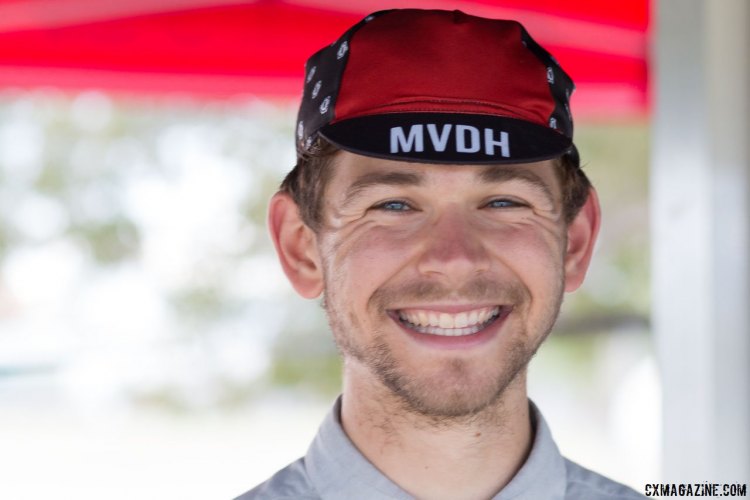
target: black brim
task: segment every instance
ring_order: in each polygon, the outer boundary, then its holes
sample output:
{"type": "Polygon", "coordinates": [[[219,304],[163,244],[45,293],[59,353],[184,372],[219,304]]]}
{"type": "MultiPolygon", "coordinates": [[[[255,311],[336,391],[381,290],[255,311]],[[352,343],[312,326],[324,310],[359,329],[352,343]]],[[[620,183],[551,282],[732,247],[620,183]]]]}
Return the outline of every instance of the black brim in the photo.
{"type": "Polygon", "coordinates": [[[446,113],[390,113],[347,119],[324,126],[319,133],[339,148],[362,155],[395,160],[451,164],[487,164],[532,162],[558,157],[570,150],[572,146],[571,139],[551,128],[518,119],[491,115],[446,113]]]}

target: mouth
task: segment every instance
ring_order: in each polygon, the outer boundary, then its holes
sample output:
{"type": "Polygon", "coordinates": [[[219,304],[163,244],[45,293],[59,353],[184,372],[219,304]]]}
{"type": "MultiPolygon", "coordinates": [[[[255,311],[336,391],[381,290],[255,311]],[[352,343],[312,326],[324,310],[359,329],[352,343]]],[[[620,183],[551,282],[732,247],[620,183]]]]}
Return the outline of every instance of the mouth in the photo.
{"type": "Polygon", "coordinates": [[[505,316],[509,313],[510,307],[499,305],[494,306],[466,310],[455,313],[424,309],[404,309],[393,311],[393,315],[401,325],[410,330],[422,334],[449,337],[458,337],[474,335],[486,329],[500,318],[505,316]]]}

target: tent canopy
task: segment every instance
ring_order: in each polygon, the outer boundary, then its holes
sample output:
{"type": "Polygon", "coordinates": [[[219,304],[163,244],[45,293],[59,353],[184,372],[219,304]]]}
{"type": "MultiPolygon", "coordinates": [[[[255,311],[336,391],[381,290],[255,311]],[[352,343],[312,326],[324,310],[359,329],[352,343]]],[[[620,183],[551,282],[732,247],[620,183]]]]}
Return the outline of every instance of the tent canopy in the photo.
{"type": "Polygon", "coordinates": [[[252,94],[268,97],[296,98],[300,92],[304,61],[310,54],[337,38],[345,29],[372,11],[395,7],[460,9],[471,14],[520,20],[537,40],[550,50],[577,82],[578,91],[572,102],[577,116],[643,116],[647,111],[647,39],[649,20],[648,0],[638,0],[626,3],[579,0],[562,3],[551,0],[395,1],[384,4],[373,0],[344,3],[331,0],[179,0],[111,2],[93,2],[86,0],[0,0],[0,88],[52,86],[67,89],[101,88],[108,91],[142,94],[188,93],[206,98],[219,98],[239,94],[252,94]]]}

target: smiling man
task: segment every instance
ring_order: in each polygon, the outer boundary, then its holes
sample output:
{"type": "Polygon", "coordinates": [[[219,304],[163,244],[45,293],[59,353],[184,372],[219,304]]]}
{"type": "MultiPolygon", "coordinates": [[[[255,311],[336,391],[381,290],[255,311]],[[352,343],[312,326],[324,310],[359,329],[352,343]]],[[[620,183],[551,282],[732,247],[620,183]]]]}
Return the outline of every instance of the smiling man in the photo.
{"type": "Polygon", "coordinates": [[[269,226],[282,267],[297,292],[310,299],[322,296],[333,335],[344,359],[344,390],[306,455],[246,494],[241,499],[618,499],[641,498],[636,492],[562,458],[539,410],[527,398],[526,365],[554,326],[564,292],[576,290],[584,279],[598,230],[600,214],[596,194],[580,169],[569,106],[574,83],[549,54],[516,22],[479,18],[456,11],[391,10],[370,15],[309,59],[297,130],[298,163],[269,205],[269,226]]]}

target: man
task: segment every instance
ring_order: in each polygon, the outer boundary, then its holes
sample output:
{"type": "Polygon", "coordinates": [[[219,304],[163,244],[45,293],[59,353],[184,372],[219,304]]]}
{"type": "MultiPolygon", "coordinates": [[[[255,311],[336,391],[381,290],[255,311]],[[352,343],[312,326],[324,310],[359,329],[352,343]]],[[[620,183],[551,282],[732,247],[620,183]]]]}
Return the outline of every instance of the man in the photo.
{"type": "Polygon", "coordinates": [[[245,499],[604,499],[642,498],[636,492],[562,458],[538,409],[526,398],[526,365],[553,327],[565,291],[574,291],[584,279],[598,230],[600,214],[597,197],[579,166],[568,103],[574,84],[551,56],[516,22],[485,19],[455,11],[391,10],[370,15],[309,59],[297,130],[298,163],[269,204],[269,226],[282,267],[296,291],[308,299],[322,296],[333,335],[344,359],[344,391],[306,455],[240,498],[245,499]]]}

